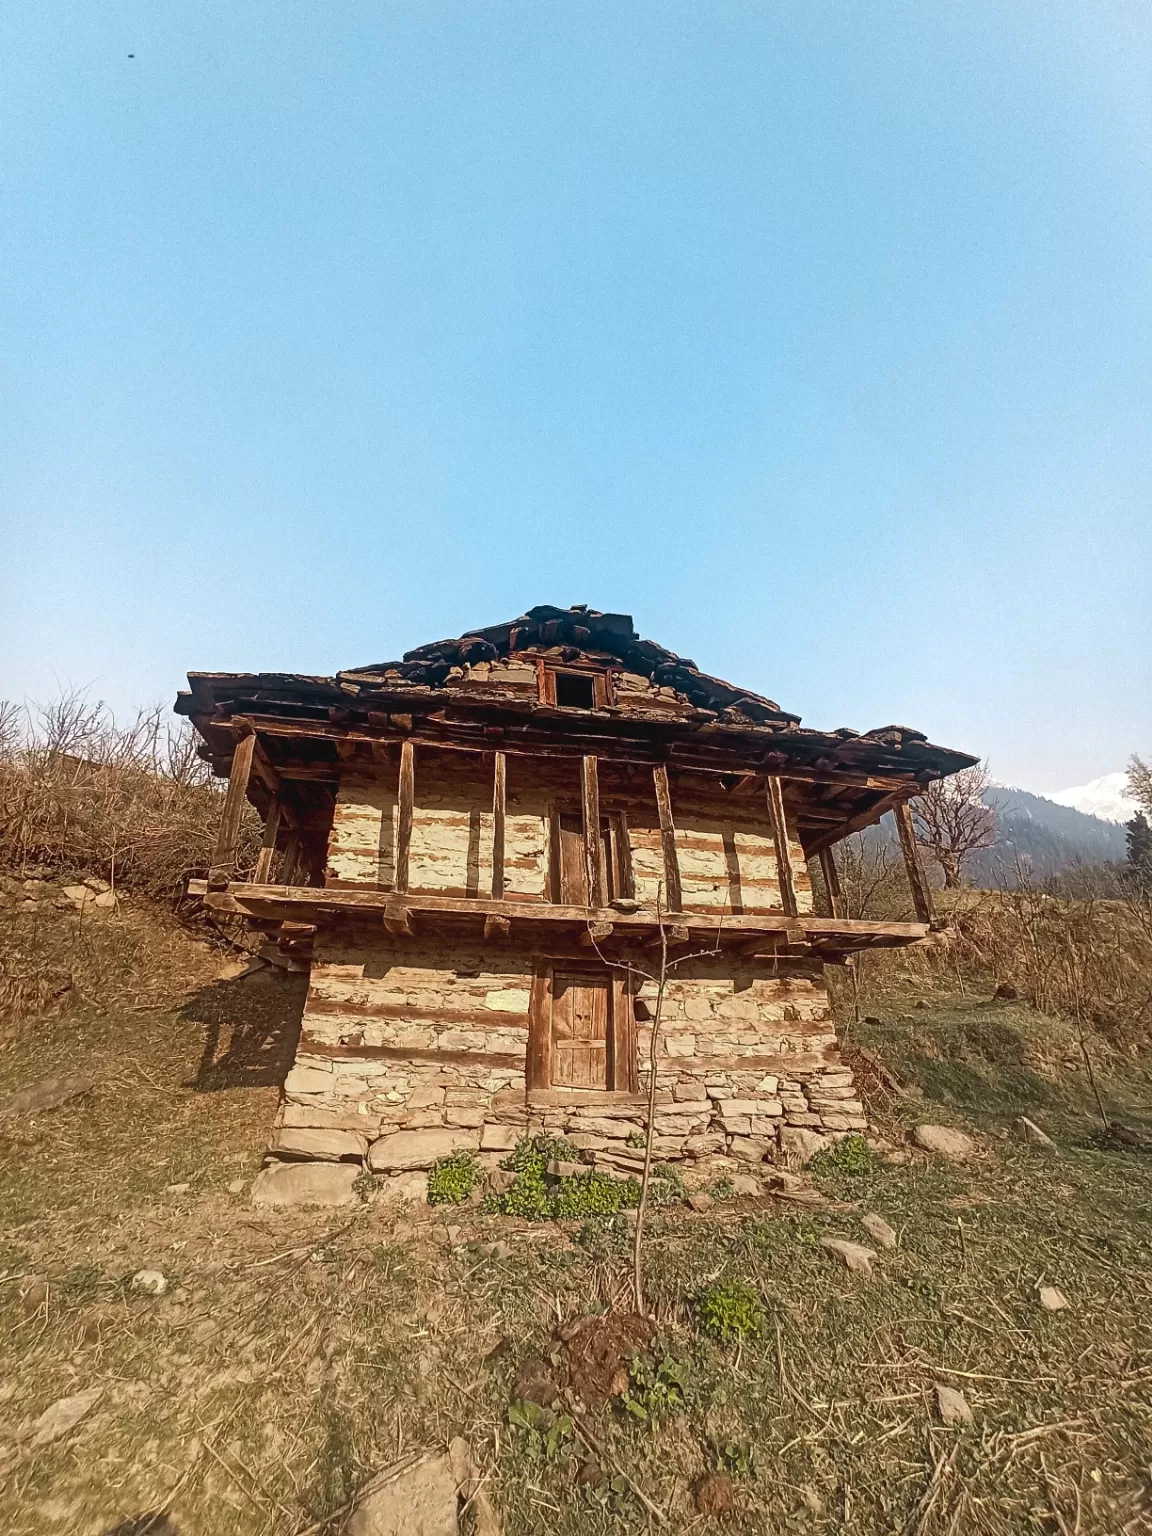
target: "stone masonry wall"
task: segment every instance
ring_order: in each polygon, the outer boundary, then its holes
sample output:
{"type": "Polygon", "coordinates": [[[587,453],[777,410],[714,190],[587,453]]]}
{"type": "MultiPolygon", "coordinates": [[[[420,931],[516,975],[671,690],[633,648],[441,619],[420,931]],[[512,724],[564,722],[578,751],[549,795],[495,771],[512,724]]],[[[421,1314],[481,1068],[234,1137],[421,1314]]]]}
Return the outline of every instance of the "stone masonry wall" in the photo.
{"type": "MultiPolygon", "coordinates": [[[[288,1077],[271,1150],[276,1157],[364,1161],[376,1172],[428,1167],[437,1158],[464,1146],[500,1156],[532,1129],[564,1134],[606,1166],[628,1169],[637,1159],[627,1140],[644,1124],[639,1100],[606,1093],[526,1097],[524,1070],[534,956],[513,946],[453,945],[422,939],[397,941],[365,928],[318,941],[295,1066],[288,1077]]],[[[666,989],[657,1072],[656,1150],[663,1159],[705,1164],[713,1158],[772,1159],[781,1145],[781,1127],[803,1127],[837,1134],[867,1126],[849,1071],[841,1065],[820,968],[801,961],[723,963],[703,958],[678,970],[666,989]]],[[[634,996],[640,1063],[647,1065],[654,988],[648,984],[634,996]]]]}

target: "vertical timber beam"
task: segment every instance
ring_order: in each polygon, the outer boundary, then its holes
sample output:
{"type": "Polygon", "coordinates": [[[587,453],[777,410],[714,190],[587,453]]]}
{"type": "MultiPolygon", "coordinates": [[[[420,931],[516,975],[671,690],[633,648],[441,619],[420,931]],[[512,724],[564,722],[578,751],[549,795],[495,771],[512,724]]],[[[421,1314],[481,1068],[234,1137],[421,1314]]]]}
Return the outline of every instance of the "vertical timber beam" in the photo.
{"type": "Polygon", "coordinates": [[[503,900],[505,892],[505,871],[504,866],[505,850],[506,780],[506,754],[498,750],[494,756],[493,801],[492,881],[491,892],[493,900],[503,900]]]}
{"type": "Polygon", "coordinates": [[[582,805],[589,906],[600,908],[606,904],[605,876],[600,823],[600,808],[597,758],[593,755],[585,755],[582,760],[582,805]]]}
{"type": "Polygon", "coordinates": [[[665,891],[666,907],[669,912],[678,913],[683,911],[682,883],[676,843],[667,768],[665,764],[657,764],[652,771],[658,811],[665,876],[665,891]]]}
{"type": "Polygon", "coordinates": [[[797,916],[798,908],[790,852],[782,783],[779,777],[771,775],[767,777],[767,801],[772,827],[776,855],[777,875],[781,908],[787,916],[797,916]]]}
{"type": "Polygon", "coordinates": [[[282,812],[282,804],[277,796],[271,802],[253,878],[255,884],[266,884],[270,879],[282,812]]]}
{"type": "Polygon", "coordinates": [[[402,742],[399,772],[397,837],[394,882],[394,890],[398,893],[406,893],[409,888],[409,868],[414,799],[414,744],[409,738],[402,742]]]}
{"type": "Polygon", "coordinates": [[[907,801],[899,801],[892,807],[914,905],[918,920],[924,923],[930,923],[934,917],[931,891],[924,873],[919,857],[911,813],[907,801]]]}
{"type": "Polygon", "coordinates": [[[235,748],[220,826],[207,883],[210,890],[224,890],[235,873],[237,847],[248,785],[256,744],[256,735],[250,734],[242,738],[235,748]]]}
{"type": "Polygon", "coordinates": [[[820,850],[818,856],[826,890],[829,897],[830,915],[835,918],[843,918],[845,914],[845,905],[840,884],[838,871],[831,845],[820,850]]]}

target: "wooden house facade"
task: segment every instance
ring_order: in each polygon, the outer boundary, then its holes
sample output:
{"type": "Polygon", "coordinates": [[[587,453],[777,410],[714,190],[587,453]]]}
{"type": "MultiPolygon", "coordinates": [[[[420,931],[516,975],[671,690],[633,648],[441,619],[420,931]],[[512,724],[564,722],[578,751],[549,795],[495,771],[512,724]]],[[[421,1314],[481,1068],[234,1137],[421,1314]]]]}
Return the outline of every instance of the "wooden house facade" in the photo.
{"type": "Polygon", "coordinates": [[[230,778],[216,855],[207,879],[191,887],[213,909],[247,917],[310,979],[296,1061],[287,1079],[270,1151],[274,1157],[362,1161],[377,1172],[420,1168],[461,1147],[500,1155],[531,1128],[561,1132],[606,1165],[626,1166],[648,1083],[656,975],[664,953],[671,959],[656,1050],[657,1150],[662,1159],[772,1158],[790,1125],[841,1134],[867,1124],[837,1047],[822,967],[868,947],[913,944],[930,931],[931,897],[917,860],[907,803],[927,784],[975,761],[899,726],[866,733],[809,731],[774,703],[700,672],[694,663],[637,637],[630,616],[542,606],[517,619],[334,676],[192,674],[176,708],[193,720],[216,772],[230,778]],[[868,923],[844,916],[832,847],[890,810],[897,815],[917,921],[868,923]],[[265,837],[254,871],[238,870],[236,848],[245,799],[264,817],[265,837]],[[808,865],[818,860],[829,900],[816,912],[808,865]]]}

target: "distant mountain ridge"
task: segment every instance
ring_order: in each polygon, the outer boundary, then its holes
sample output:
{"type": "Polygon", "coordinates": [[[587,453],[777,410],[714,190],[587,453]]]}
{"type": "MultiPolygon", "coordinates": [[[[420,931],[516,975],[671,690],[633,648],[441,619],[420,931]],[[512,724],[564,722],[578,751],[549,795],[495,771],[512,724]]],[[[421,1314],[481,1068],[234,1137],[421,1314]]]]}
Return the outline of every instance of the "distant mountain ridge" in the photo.
{"type": "Polygon", "coordinates": [[[1128,794],[1128,775],[1124,772],[1116,772],[1101,776],[1085,784],[1056,792],[1044,798],[1058,805],[1070,807],[1091,816],[1108,821],[1122,824],[1132,819],[1140,807],[1128,794]]]}
{"type": "MultiPolygon", "coordinates": [[[[1018,863],[1026,864],[1033,876],[1041,878],[1078,867],[1124,861],[1126,852],[1125,829],[1120,822],[1087,813],[1068,804],[1008,786],[990,786],[984,799],[998,814],[998,839],[995,847],[974,855],[966,862],[965,875],[977,883],[1011,883],[1018,863]]],[[[1126,786],[1126,775],[1109,775],[1108,779],[1120,779],[1126,786]]]]}

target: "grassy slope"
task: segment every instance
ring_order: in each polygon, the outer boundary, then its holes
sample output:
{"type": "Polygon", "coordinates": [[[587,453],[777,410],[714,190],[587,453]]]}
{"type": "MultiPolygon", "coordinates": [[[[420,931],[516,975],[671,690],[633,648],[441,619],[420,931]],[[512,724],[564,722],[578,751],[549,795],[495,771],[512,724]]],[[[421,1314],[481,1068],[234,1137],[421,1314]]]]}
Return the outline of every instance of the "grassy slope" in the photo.
{"type": "MultiPolygon", "coordinates": [[[[509,1534],[644,1531],[648,1519],[635,1500],[577,1488],[569,1454],[547,1463],[505,1419],[510,1384],[525,1355],[549,1351],[557,1319],[620,1299],[627,1285],[627,1233],[531,1227],[468,1211],[259,1212],[225,1186],[255,1173],[275,1099],[274,1081],[299,1005],[298,989],[283,981],[213,982],[218,959],[159,929],[167,998],[150,964],[144,1003],[132,1003],[145,925],[135,959],[119,964],[118,1002],[100,1015],[89,1005],[21,1028],[0,1058],[0,1093],[56,1072],[91,1070],[101,1085],[89,1096],[17,1127],[5,1146],[0,1264],[0,1527],[9,1532],[104,1532],[169,1500],[180,1536],[297,1532],[342,1503],[358,1479],[407,1448],[464,1432],[481,1453],[509,1534]],[[77,1431],[34,1455],[17,1444],[18,1428],[55,1399],[98,1383],[106,1392],[77,1431]],[[161,1268],[173,1284],[159,1300],[132,1294],[125,1281],[140,1267],[161,1268]],[[30,1312],[20,1303],[31,1276],[47,1279],[47,1300],[30,1312]],[[468,1242],[505,1238],[509,1257],[486,1257],[468,1242]]],[[[956,1168],[923,1159],[820,1180],[830,1204],[812,1213],[769,1200],[717,1204],[705,1217],[675,1210],[656,1219],[649,1270],[665,1346],[688,1363],[688,1410],[649,1429],[606,1411],[593,1421],[612,1458],[667,1512],[669,1531],[891,1532],[1144,1532],[1152,1520],[1146,1483],[1152,1452],[1152,1166],[1144,1156],[1092,1148],[1090,1101],[1065,1033],[1022,1008],[936,995],[925,1010],[894,996],[857,1038],[891,1062],[914,1094],[878,1105],[891,1122],[927,1117],[978,1127],[984,1148],[975,1164],[956,1168]],[[741,1277],[763,1292],[769,1320],[762,1338],[724,1346],[701,1341],[692,1325],[691,1296],[713,1277],[741,1277]],[[901,1234],[871,1282],[846,1273],[818,1249],[824,1233],[864,1239],[860,1215],[879,1211],[901,1234]],[[726,1448],[738,1467],[736,1512],[721,1524],[695,1512],[690,1488],[726,1448]],[[976,1417],[969,1430],[942,1429],[931,1411],[935,1380],[963,1388],[976,1417]],[[1021,1111],[1041,1120],[1062,1145],[1056,1158],[997,1135],[1021,1111]],[[1065,1290],[1071,1310],[1049,1316],[1034,1299],[1039,1282],[1065,1290]]],[[[1130,1066],[1106,1083],[1131,1120],[1152,1096],[1130,1066]]],[[[39,944],[76,942],[41,918],[39,944]]],[[[95,945],[124,944],[110,925],[95,945]]]]}

